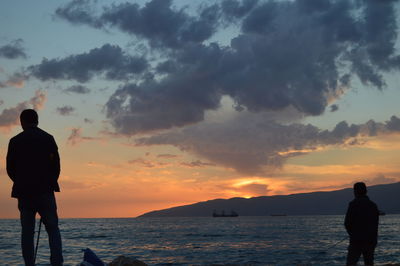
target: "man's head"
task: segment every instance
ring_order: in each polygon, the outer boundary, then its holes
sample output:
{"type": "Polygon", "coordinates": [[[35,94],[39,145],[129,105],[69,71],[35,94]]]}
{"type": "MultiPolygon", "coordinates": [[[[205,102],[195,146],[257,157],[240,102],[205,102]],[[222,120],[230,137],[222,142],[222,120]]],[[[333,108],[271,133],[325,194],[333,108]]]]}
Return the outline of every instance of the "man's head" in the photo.
{"type": "Polygon", "coordinates": [[[358,196],[365,196],[367,193],[367,188],[364,182],[358,182],[356,183],[355,183],[353,187],[354,191],[354,195],[357,197],[358,196]]]}
{"type": "Polygon", "coordinates": [[[26,109],[22,111],[20,115],[20,119],[21,125],[24,130],[31,127],[36,127],[38,124],[38,115],[36,111],[32,109],[26,109]]]}

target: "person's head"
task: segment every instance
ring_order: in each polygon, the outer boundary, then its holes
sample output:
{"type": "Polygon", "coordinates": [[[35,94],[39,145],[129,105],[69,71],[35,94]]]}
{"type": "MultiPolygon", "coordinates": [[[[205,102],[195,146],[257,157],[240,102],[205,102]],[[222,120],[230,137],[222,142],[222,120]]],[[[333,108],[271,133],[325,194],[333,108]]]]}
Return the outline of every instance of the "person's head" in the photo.
{"type": "Polygon", "coordinates": [[[37,127],[38,123],[38,115],[36,111],[32,109],[26,109],[22,111],[20,115],[20,119],[21,125],[24,130],[31,127],[37,127]]]}
{"type": "Polygon", "coordinates": [[[361,196],[365,196],[367,193],[367,188],[364,182],[358,182],[356,183],[355,183],[353,187],[354,191],[354,195],[357,197],[361,196]]]}

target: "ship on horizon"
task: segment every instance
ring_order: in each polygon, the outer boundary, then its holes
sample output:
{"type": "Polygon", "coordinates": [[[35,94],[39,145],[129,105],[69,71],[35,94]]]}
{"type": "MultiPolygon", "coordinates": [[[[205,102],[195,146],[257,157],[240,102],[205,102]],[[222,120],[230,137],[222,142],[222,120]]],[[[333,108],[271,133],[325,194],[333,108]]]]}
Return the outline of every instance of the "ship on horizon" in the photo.
{"type": "Polygon", "coordinates": [[[237,217],[239,216],[238,213],[232,210],[231,213],[227,214],[226,215],[224,210],[221,210],[223,211],[219,214],[215,211],[217,210],[214,210],[212,216],[213,217],[237,217]]]}

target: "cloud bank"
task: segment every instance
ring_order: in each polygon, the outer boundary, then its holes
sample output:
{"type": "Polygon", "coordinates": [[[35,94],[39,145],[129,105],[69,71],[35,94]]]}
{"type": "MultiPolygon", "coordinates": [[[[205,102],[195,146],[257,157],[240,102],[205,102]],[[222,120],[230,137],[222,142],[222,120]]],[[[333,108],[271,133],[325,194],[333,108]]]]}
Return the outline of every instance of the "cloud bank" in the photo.
{"type": "MultiPolygon", "coordinates": [[[[104,7],[101,12],[89,12],[94,8],[91,1],[73,1],[57,9],[55,13],[57,17],[75,24],[83,24],[99,29],[116,29],[144,42],[159,53],[159,58],[152,62],[145,79],[132,80],[114,92],[106,105],[106,113],[118,133],[131,135],[184,126],[203,121],[205,111],[219,109],[222,95],[230,96],[234,100],[237,110],[247,110],[251,112],[259,112],[284,109],[291,106],[306,115],[321,115],[329,104],[349,89],[353,78],[359,78],[362,83],[381,89],[385,87],[384,73],[399,70],[400,56],[394,51],[397,34],[397,25],[394,1],[360,1],[338,0],[316,1],[311,0],[283,1],[226,0],[204,5],[194,12],[174,7],[172,0],[152,0],[141,6],[134,3],[116,4],[104,7]],[[212,41],[215,34],[229,26],[238,26],[238,35],[232,36],[229,46],[212,41]]],[[[83,81],[88,80],[88,75],[77,77],[61,69],[55,77],[72,78],[83,81]]],[[[120,75],[110,75],[114,78],[126,77],[131,71],[120,70],[120,75]]],[[[44,80],[48,75],[38,70],[33,72],[44,80]]],[[[120,64],[123,68],[130,64],[120,64]]],[[[42,65],[49,63],[45,60],[42,65]]]]}
{"type": "Polygon", "coordinates": [[[95,48],[86,53],[74,55],[59,59],[43,59],[41,64],[29,66],[27,72],[31,75],[43,81],[52,80],[75,80],[82,83],[86,82],[93,78],[94,75],[99,75],[104,74],[105,78],[111,80],[124,80],[141,73],[147,68],[147,62],[144,58],[136,56],[131,56],[125,53],[119,46],[115,45],[106,44],[99,48],[95,48]]]}
{"type": "Polygon", "coordinates": [[[343,121],[339,123],[331,130],[322,130],[310,124],[306,125],[296,123],[283,125],[273,120],[269,121],[262,117],[249,113],[244,113],[224,123],[205,123],[189,126],[183,129],[142,138],[136,140],[137,145],[172,145],[182,150],[196,155],[218,165],[234,169],[242,174],[259,175],[281,167],[288,158],[305,154],[334,145],[343,146],[359,145],[363,137],[367,137],[400,132],[400,118],[393,116],[383,124],[371,120],[364,124],[356,125],[343,121]]]}
{"type": "MultiPolygon", "coordinates": [[[[333,130],[322,130],[314,126],[297,123],[284,123],[279,118],[273,119],[266,114],[293,109],[299,117],[322,115],[329,106],[332,112],[339,110],[335,101],[351,88],[353,79],[359,79],[363,84],[381,90],[385,88],[385,74],[399,71],[400,57],[396,50],[398,24],[396,16],[395,1],[319,0],[276,1],[268,0],[224,0],[200,5],[197,9],[175,7],[172,0],[152,0],[142,5],[131,3],[114,4],[98,9],[93,0],[74,0],[58,8],[54,16],[75,25],[85,25],[100,30],[112,31],[117,30],[130,36],[136,43],[145,45],[151,52],[133,56],[116,45],[107,44],[89,51],[61,58],[44,59],[38,64],[29,66],[26,70],[27,75],[43,81],[54,80],[70,80],[84,83],[98,77],[118,82],[119,86],[105,104],[105,113],[118,135],[154,134],[149,137],[138,139],[137,145],[172,145],[219,165],[232,168],[242,173],[263,173],[266,169],[279,167],[290,157],[309,152],[328,145],[356,145],[360,136],[372,136],[399,131],[399,118],[395,116],[385,123],[370,121],[362,125],[349,125],[345,122],[339,122],[333,130]],[[233,99],[237,116],[222,123],[204,122],[207,111],[220,109],[223,97],[233,99]],[[218,42],[220,33],[229,28],[236,28],[226,40],[218,42]]],[[[74,129],[70,138],[70,144],[82,139],[80,129],[74,129]]],[[[67,89],[71,92],[86,93],[85,87],[80,85],[67,89]]]]}
{"type": "Polygon", "coordinates": [[[184,9],[177,10],[172,8],[172,0],[154,0],[148,2],[142,7],[135,3],[126,3],[104,7],[103,13],[98,16],[94,16],[90,1],[73,1],[59,8],[55,11],[55,15],[74,24],[84,24],[92,26],[96,28],[115,27],[124,32],[142,38],[147,39],[152,47],[167,48],[180,48],[188,42],[193,42],[200,43],[208,39],[215,33],[218,20],[219,8],[217,5],[208,6],[204,8],[195,16],[191,16],[186,13],[184,9]]]}

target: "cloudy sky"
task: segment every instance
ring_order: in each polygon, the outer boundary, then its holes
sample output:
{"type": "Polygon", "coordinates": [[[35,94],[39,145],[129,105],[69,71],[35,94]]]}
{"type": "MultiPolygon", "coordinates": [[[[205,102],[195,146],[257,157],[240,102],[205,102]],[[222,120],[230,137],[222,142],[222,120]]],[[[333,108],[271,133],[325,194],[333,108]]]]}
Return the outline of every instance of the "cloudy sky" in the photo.
{"type": "Polygon", "coordinates": [[[5,1],[0,2],[0,144],[0,217],[17,217],[16,200],[10,198],[11,184],[5,170],[5,158],[9,139],[20,131],[19,114],[24,108],[36,108],[40,117],[39,126],[53,135],[57,141],[62,162],[60,181],[62,192],[57,195],[61,217],[133,217],[148,211],[217,198],[248,197],[339,189],[361,180],[370,185],[400,181],[400,114],[398,102],[400,98],[399,3],[395,1],[355,0],[212,0],[202,1],[168,0],[136,1],[74,0],[5,1]]]}

